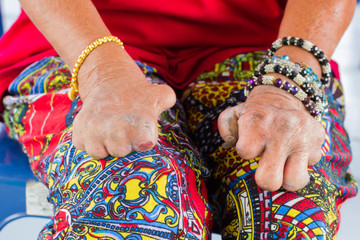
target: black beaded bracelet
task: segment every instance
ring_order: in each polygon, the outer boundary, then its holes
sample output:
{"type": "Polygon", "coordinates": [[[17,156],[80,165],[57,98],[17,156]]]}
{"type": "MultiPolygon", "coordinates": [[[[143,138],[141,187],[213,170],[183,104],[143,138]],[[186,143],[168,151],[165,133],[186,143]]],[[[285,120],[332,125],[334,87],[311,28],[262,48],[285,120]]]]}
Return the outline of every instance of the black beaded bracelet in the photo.
{"type": "Polygon", "coordinates": [[[318,60],[321,66],[322,70],[322,74],[321,81],[323,85],[328,85],[331,79],[331,67],[329,61],[325,55],[323,51],[322,51],[315,45],[309,41],[301,39],[302,38],[292,37],[285,37],[281,39],[278,39],[274,42],[273,43],[268,51],[268,56],[271,57],[274,55],[277,50],[284,46],[297,46],[302,48],[307,51],[312,53],[318,60]]]}
{"type": "MultiPolygon", "coordinates": [[[[324,112],[322,111],[326,108],[325,107],[323,103],[323,98],[321,90],[312,88],[314,85],[309,84],[311,83],[305,82],[300,85],[297,81],[293,81],[298,84],[300,88],[307,96],[312,102],[314,102],[317,107],[316,111],[324,112]]],[[[278,73],[288,78],[287,74],[283,74],[286,73],[282,70],[287,68],[282,67],[279,65],[271,64],[267,64],[269,65],[265,65],[260,69],[265,70],[261,72],[265,72],[264,74],[278,73]],[[278,71],[273,69],[277,67],[275,66],[279,66],[281,67],[276,69],[278,69],[278,71]]],[[[267,77],[262,74],[259,76],[255,73],[253,78],[260,77],[267,77]]],[[[298,76],[297,74],[296,79],[300,78],[299,74],[298,76]]],[[[289,72],[288,69],[286,72],[289,72]]]]}
{"type": "Polygon", "coordinates": [[[280,58],[282,59],[277,58],[276,64],[273,60],[267,59],[261,64],[259,65],[257,70],[254,72],[254,76],[257,77],[267,74],[276,73],[280,74],[294,81],[302,90],[306,92],[312,101],[322,103],[322,95],[323,95],[321,87],[317,78],[312,72],[311,69],[303,69],[301,66],[297,65],[298,69],[296,71],[290,68],[296,65],[295,63],[289,61],[288,57],[286,55],[280,58]]]}

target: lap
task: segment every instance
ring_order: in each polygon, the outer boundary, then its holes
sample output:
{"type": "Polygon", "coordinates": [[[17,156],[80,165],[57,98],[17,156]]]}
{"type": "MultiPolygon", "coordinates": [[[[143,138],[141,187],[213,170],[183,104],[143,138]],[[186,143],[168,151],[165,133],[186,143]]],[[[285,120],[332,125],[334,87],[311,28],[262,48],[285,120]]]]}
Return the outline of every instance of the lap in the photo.
{"type": "MultiPolygon", "coordinates": [[[[70,74],[63,62],[57,58],[44,59],[26,70],[12,84],[9,91],[15,96],[4,99],[8,108],[5,118],[13,136],[23,143],[35,173],[51,189],[49,199],[55,204],[58,216],[70,213],[78,229],[85,229],[95,236],[105,230],[111,231],[116,227],[110,219],[123,219],[122,228],[117,231],[124,236],[130,233],[137,235],[141,229],[165,238],[167,234],[182,234],[178,229],[193,229],[188,232],[200,240],[203,236],[197,230],[206,228],[211,217],[210,209],[207,203],[203,178],[209,174],[204,161],[213,172],[208,184],[213,211],[220,222],[224,239],[285,239],[294,233],[304,238],[326,239],[335,235],[339,217],[338,213],[341,202],[348,197],[355,195],[356,189],[351,177],[346,171],[351,158],[348,139],[343,126],[344,115],[341,100],[341,83],[335,78],[327,92],[329,110],[321,120],[327,133],[323,149],[323,157],[319,164],[309,168],[311,179],[307,187],[297,192],[287,192],[281,189],[276,192],[263,191],[255,184],[254,177],[258,159],[245,160],[238,157],[233,149],[222,149],[222,140],[217,130],[217,116],[227,108],[246,101],[243,90],[256,65],[265,57],[262,53],[250,53],[236,56],[216,65],[214,71],[204,73],[184,91],[182,102],[185,112],[180,104],[159,116],[159,141],[155,148],[147,152],[130,154],[124,158],[99,160],[89,158],[85,152],[75,149],[71,142],[72,121],[81,107],[80,99],[70,102],[67,96],[70,74]],[[125,225],[133,223],[148,227],[134,228],[125,225]]],[[[139,63],[149,80],[162,83],[154,69],[139,63]]],[[[58,225],[65,228],[70,225],[58,224],[54,221],[46,230],[58,225]]]]}

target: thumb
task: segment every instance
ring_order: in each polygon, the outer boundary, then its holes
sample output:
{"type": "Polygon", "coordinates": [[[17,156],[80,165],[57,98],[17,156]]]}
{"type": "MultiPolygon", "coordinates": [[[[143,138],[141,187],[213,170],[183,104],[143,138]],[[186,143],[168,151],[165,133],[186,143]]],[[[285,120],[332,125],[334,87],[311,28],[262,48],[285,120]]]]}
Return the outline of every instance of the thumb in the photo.
{"type": "Polygon", "coordinates": [[[243,109],[243,108],[242,104],[229,108],[222,112],[219,117],[218,120],[218,125],[219,131],[221,136],[225,142],[223,145],[224,148],[228,148],[233,147],[235,146],[238,138],[238,122],[239,116],[243,109]]]}
{"type": "Polygon", "coordinates": [[[170,86],[163,84],[155,86],[156,90],[155,93],[157,94],[158,98],[158,108],[160,112],[158,113],[160,113],[173,106],[176,102],[176,95],[174,91],[170,86]]]}

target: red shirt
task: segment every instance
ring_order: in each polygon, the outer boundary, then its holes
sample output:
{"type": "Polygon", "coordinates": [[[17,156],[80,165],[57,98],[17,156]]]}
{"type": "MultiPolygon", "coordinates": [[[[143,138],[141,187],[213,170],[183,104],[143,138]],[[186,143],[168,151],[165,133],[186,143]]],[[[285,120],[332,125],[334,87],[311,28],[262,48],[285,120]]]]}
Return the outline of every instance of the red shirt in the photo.
{"type": "MultiPolygon", "coordinates": [[[[156,0],[152,1],[140,0],[93,0],[101,16],[113,35],[117,36],[124,42],[127,51],[135,60],[139,60],[157,68],[167,81],[176,88],[182,88],[204,71],[211,68],[214,64],[238,53],[250,51],[267,49],[276,37],[284,9],[286,0],[156,0]]],[[[23,11],[18,19],[11,28],[0,40],[0,96],[4,93],[13,79],[28,65],[47,56],[58,55],[53,48],[31,22],[23,11]]]]}

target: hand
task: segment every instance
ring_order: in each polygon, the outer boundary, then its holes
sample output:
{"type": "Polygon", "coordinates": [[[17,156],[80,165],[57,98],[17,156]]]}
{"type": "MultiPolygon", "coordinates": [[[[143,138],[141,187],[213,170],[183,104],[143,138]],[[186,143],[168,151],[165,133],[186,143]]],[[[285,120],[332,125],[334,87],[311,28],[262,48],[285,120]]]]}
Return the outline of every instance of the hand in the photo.
{"type": "Polygon", "coordinates": [[[323,126],[311,116],[299,100],[283,90],[270,86],[259,86],[253,89],[246,102],[226,110],[219,116],[219,130],[222,137],[225,141],[225,145],[234,146],[239,156],[245,159],[250,159],[261,156],[255,175],[255,180],[259,187],[265,190],[273,191],[278,190],[281,186],[290,191],[295,191],[304,187],[309,182],[308,166],[317,163],[321,157],[321,147],[325,136],[325,132],[323,126]]]}
{"type": "Polygon", "coordinates": [[[144,75],[133,61],[129,60],[128,62],[116,63],[107,62],[103,64],[97,64],[93,71],[89,71],[86,75],[86,83],[80,82],[79,86],[80,94],[83,104],[82,109],[76,117],[73,124],[73,143],[79,149],[86,150],[89,155],[97,159],[104,158],[110,155],[114,157],[122,157],[128,154],[132,151],[144,151],[150,149],[156,144],[158,134],[157,119],[161,112],[174,105],[176,99],[174,91],[168,85],[153,85],[146,80],[144,75]]]}

